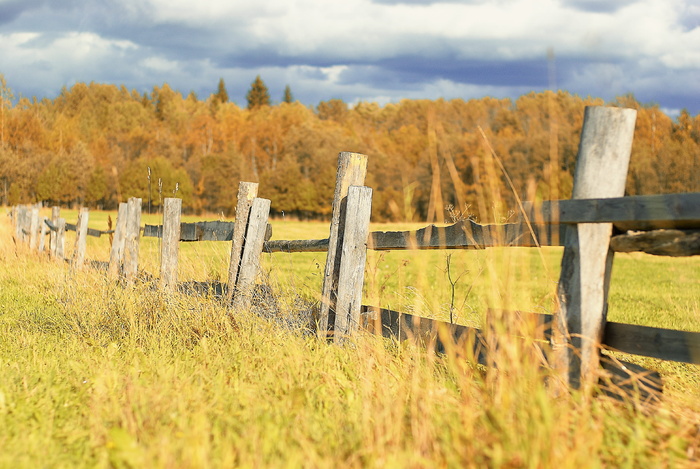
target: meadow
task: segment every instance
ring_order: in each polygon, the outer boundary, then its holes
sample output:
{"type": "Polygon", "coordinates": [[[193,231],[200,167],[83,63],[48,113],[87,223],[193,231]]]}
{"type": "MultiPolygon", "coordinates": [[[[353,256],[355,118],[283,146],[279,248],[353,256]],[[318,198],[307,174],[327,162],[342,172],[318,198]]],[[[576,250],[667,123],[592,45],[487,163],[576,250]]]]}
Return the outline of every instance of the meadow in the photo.
{"type": "MultiPolygon", "coordinates": [[[[576,392],[561,394],[545,384],[550,376],[516,348],[504,347],[498,369],[480,367],[454,349],[443,355],[362,333],[346,346],[329,345],[309,334],[295,318],[318,302],[325,253],[263,254],[264,279],[278,298],[277,317],[261,317],[253,311],[229,311],[215,298],[161,293],[145,282],[127,288],[107,280],[103,272],[93,270],[71,271],[68,266],[14,244],[8,217],[2,216],[0,230],[0,467],[610,467],[697,467],[700,463],[700,371],[697,366],[628,356],[623,358],[661,372],[665,385],[664,399],[652,406],[600,396],[589,398],[576,392]]],[[[363,302],[478,327],[483,324],[488,308],[552,313],[561,252],[560,248],[506,248],[467,251],[369,252],[363,302]]],[[[700,332],[700,259],[626,254],[615,256],[608,320],[700,332]]],[[[226,281],[229,243],[181,243],[179,280],[226,281]]],[[[327,238],[328,224],[273,220],[273,239],[327,238]]],[[[158,239],[141,240],[141,267],[156,277],[158,273],[158,239]]],[[[87,259],[108,261],[109,239],[88,237],[87,259]]],[[[104,230],[115,213],[91,212],[89,227],[104,230]]],[[[376,224],[372,230],[398,230],[419,226],[376,224]]],[[[144,215],[141,223],[159,223],[158,214],[144,215]]],[[[63,209],[62,216],[73,223],[78,213],[63,209]]],[[[66,254],[71,255],[73,234],[69,233],[66,254]]],[[[185,222],[213,217],[184,217],[185,222]]]]}

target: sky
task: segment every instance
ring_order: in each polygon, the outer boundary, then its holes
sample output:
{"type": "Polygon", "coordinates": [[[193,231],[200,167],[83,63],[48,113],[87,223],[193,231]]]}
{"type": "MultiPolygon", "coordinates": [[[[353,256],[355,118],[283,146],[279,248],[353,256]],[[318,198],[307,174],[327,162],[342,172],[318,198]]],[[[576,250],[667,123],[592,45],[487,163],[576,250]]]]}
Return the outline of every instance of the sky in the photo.
{"type": "Polygon", "coordinates": [[[185,95],[193,90],[201,100],[216,92],[219,79],[223,77],[231,100],[244,107],[246,94],[257,74],[267,83],[273,102],[281,102],[285,85],[289,85],[295,99],[312,106],[333,98],[352,104],[363,101],[384,104],[405,99],[516,98],[532,91],[559,89],[582,96],[600,97],[608,101],[630,92],[643,104],[656,104],[673,116],[684,108],[694,115],[700,114],[700,0],[244,0],[0,0],[0,71],[16,96],[53,98],[76,82],[111,83],[144,92],[166,83],[185,95]]]}

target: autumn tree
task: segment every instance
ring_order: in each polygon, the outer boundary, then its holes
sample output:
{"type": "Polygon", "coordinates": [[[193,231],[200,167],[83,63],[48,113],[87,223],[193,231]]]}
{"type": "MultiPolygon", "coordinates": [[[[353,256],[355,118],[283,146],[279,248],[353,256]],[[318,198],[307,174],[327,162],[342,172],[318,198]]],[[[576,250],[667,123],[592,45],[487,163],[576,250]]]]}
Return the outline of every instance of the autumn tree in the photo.
{"type": "Polygon", "coordinates": [[[259,75],[258,75],[251,85],[251,87],[246,96],[248,105],[248,109],[254,109],[262,106],[266,106],[270,105],[270,95],[267,87],[259,75]]]}

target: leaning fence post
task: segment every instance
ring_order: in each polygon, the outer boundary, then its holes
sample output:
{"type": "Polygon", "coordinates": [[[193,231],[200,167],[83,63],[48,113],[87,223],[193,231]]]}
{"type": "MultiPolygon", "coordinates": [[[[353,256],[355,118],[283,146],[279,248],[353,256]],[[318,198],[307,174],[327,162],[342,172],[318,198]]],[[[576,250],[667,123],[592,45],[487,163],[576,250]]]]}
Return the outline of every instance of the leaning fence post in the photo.
{"type": "Polygon", "coordinates": [[[182,199],[176,198],[165,198],[163,206],[163,224],[161,250],[160,287],[166,290],[172,290],[176,286],[177,280],[178,254],[180,238],[182,199]]]}
{"type": "Polygon", "coordinates": [[[338,283],[338,273],[340,266],[340,247],[338,240],[341,206],[343,199],[347,196],[350,185],[363,186],[367,168],[367,156],[362,154],[347,152],[341,152],[339,156],[336,182],[332,207],[332,213],[329,238],[328,252],[324,272],[321,303],[318,320],[318,335],[323,336],[327,335],[330,326],[335,324],[335,306],[338,283]]]}
{"type": "Polygon", "coordinates": [[[124,249],[124,261],[123,272],[127,282],[132,282],[137,274],[138,268],[139,245],[142,199],[140,198],[130,198],[128,201],[127,218],[124,249]]]}
{"type": "MultiPolygon", "coordinates": [[[[607,299],[613,256],[613,252],[609,249],[612,223],[587,223],[569,226],[566,230],[558,291],[559,308],[555,316],[556,328],[555,347],[559,352],[559,364],[568,384],[576,388],[593,384],[598,375],[600,344],[606,321],[607,299]]],[[[573,199],[586,199],[619,197],[624,195],[636,117],[636,111],[632,109],[606,107],[586,107],[574,178],[573,199]]]]}
{"type": "Polygon", "coordinates": [[[334,341],[342,341],[344,337],[350,335],[358,328],[360,317],[369,226],[371,211],[372,189],[367,187],[351,186],[348,191],[347,202],[343,207],[339,229],[339,240],[341,255],[338,279],[335,313],[334,336],[334,341]]]}
{"type": "Polygon", "coordinates": [[[113,236],[108,269],[108,276],[115,279],[121,272],[123,263],[125,242],[127,218],[128,216],[128,203],[120,203],[118,209],[116,224],[113,236]]]}
{"type": "Polygon", "coordinates": [[[262,253],[267,225],[271,201],[267,199],[255,198],[252,203],[248,220],[245,243],[241,259],[238,277],[235,288],[235,293],[233,307],[236,309],[245,309],[249,308],[256,279],[260,269],[260,258],[262,253]]]}
{"type": "Polygon", "coordinates": [[[238,192],[234,227],[232,238],[231,252],[227,285],[227,298],[230,302],[234,294],[239,273],[242,255],[245,242],[246,229],[251,208],[253,201],[257,196],[258,188],[258,184],[249,182],[240,182],[238,192]]]}
{"type": "Polygon", "coordinates": [[[76,226],[76,240],[71,262],[73,268],[82,268],[85,258],[87,238],[87,233],[89,213],[87,208],[84,207],[80,209],[76,226]]]}

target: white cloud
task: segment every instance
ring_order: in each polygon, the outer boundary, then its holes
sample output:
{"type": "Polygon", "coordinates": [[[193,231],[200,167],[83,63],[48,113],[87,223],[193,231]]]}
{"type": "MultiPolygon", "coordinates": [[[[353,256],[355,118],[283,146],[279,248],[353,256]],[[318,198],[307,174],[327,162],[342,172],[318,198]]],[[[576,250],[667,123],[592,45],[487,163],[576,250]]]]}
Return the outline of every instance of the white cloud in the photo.
{"type": "Polygon", "coordinates": [[[314,103],[337,96],[352,101],[374,99],[381,102],[410,98],[513,96],[547,85],[546,52],[551,46],[556,54],[559,86],[575,93],[601,95],[606,99],[630,91],[656,101],[673,94],[675,101],[666,105],[675,109],[683,97],[700,111],[698,84],[690,78],[700,70],[700,9],[690,0],[518,0],[441,2],[348,0],[339,3],[322,0],[208,0],[200,3],[189,0],[73,0],[69,7],[59,8],[48,2],[25,3],[22,14],[6,20],[0,57],[0,72],[7,74],[11,86],[48,93],[74,81],[109,81],[146,90],[165,81],[184,92],[194,89],[203,97],[214,90],[219,77],[225,77],[231,94],[240,102],[255,75],[260,74],[270,87],[273,98],[289,83],[296,97],[314,103]]]}

